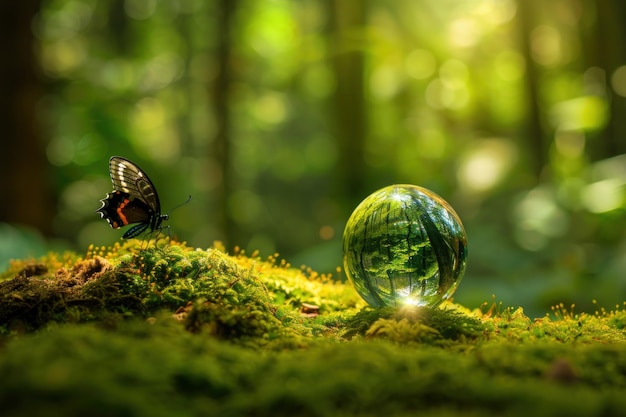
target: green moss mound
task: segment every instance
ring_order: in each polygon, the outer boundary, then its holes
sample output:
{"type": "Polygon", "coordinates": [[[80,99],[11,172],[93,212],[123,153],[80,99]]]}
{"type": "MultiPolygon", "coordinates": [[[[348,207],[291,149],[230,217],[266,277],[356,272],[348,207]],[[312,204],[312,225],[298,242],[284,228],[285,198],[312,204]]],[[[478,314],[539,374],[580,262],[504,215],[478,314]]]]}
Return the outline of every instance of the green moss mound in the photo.
{"type": "Polygon", "coordinates": [[[0,277],[0,407],[3,416],[162,416],[226,415],[231,416],[398,416],[422,414],[442,416],[578,416],[621,416],[626,406],[625,312],[621,307],[592,314],[577,314],[559,305],[543,318],[532,320],[519,309],[506,308],[494,302],[490,308],[472,310],[448,302],[437,309],[406,307],[374,309],[365,306],[350,286],[303,268],[293,268],[275,256],[265,259],[238,252],[230,256],[218,247],[202,251],[179,243],[129,242],[109,248],[91,248],[84,256],[52,254],[39,260],[16,261],[0,277]]]}

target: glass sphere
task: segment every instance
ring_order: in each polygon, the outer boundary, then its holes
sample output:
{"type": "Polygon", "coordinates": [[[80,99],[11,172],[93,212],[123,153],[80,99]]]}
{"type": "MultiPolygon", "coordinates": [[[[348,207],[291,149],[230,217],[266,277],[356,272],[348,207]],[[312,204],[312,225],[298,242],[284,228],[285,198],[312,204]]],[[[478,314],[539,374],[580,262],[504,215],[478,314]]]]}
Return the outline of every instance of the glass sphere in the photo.
{"type": "Polygon", "coordinates": [[[343,259],[345,272],[358,293],[368,304],[374,307],[401,304],[407,304],[433,307],[450,297],[456,289],[465,271],[467,255],[467,238],[459,217],[448,203],[430,190],[414,185],[401,184],[389,186],[374,192],[359,204],[350,217],[345,228],[343,238],[343,259]]]}

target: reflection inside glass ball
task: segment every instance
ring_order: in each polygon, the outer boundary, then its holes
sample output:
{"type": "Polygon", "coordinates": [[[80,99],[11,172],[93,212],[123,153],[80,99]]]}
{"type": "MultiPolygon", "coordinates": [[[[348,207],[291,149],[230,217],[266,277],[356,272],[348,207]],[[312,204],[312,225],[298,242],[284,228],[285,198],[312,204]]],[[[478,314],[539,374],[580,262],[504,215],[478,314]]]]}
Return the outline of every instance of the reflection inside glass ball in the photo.
{"type": "Polygon", "coordinates": [[[400,304],[436,306],[453,294],[465,271],[467,252],[467,241],[465,232],[459,217],[447,202],[431,191],[414,185],[392,185],[375,192],[362,201],[349,218],[343,236],[344,268],[349,279],[361,297],[372,307],[400,304]]]}

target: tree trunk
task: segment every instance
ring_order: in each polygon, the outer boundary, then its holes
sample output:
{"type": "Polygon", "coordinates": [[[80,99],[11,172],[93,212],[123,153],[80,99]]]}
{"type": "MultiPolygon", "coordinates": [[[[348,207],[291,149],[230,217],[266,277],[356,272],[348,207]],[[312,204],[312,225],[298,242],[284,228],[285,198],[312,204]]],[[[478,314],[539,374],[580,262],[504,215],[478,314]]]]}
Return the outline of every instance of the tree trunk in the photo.
{"type": "Polygon", "coordinates": [[[595,3],[598,23],[592,26],[592,31],[587,32],[585,38],[589,44],[587,62],[605,70],[606,78],[606,88],[610,106],[607,127],[599,136],[594,146],[598,151],[593,155],[594,159],[601,159],[620,154],[626,152],[626,147],[624,139],[626,135],[626,125],[623,121],[624,114],[626,114],[626,98],[614,93],[611,82],[611,77],[617,68],[625,64],[626,50],[623,41],[625,34],[623,23],[626,16],[626,5],[620,0],[596,0],[595,3]]]}
{"type": "Polygon", "coordinates": [[[365,3],[357,0],[344,0],[331,3],[331,32],[329,38],[333,69],[335,74],[336,86],[331,107],[335,138],[339,152],[335,188],[336,198],[353,206],[364,197],[364,180],[365,172],[364,151],[367,132],[366,126],[364,72],[365,58],[363,48],[364,41],[363,36],[366,14],[365,3]]]}
{"type": "Polygon", "coordinates": [[[534,173],[538,181],[544,168],[549,163],[548,158],[549,141],[546,137],[546,132],[544,132],[541,120],[541,116],[542,110],[539,95],[540,86],[539,81],[539,71],[532,57],[530,39],[531,32],[534,26],[533,19],[533,4],[528,0],[520,0],[517,2],[518,10],[518,21],[520,45],[520,49],[524,57],[526,64],[525,90],[527,95],[526,101],[527,105],[526,108],[527,120],[523,134],[527,140],[528,146],[526,147],[522,146],[521,149],[528,149],[531,168],[534,173]]]}
{"type": "Polygon", "coordinates": [[[231,79],[232,26],[237,4],[237,0],[221,0],[217,8],[220,15],[217,19],[216,29],[217,49],[216,53],[217,59],[218,73],[213,86],[212,96],[217,126],[213,150],[213,155],[209,155],[209,159],[215,158],[221,167],[222,181],[221,186],[217,191],[219,201],[218,206],[219,213],[215,214],[221,229],[221,235],[225,247],[229,248],[233,241],[235,233],[235,224],[229,215],[228,204],[228,198],[232,191],[232,182],[231,173],[232,157],[230,147],[230,97],[232,80],[231,79]]]}
{"type": "Polygon", "coordinates": [[[31,30],[33,18],[39,10],[39,0],[21,0],[0,2],[0,26],[2,33],[0,37],[0,46],[3,59],[0,68],[0,124],[2,128],[2,150],[0,154],[0,221],[25,225],[33,227],[45,234],[50,234],[55,207],[50,194],[49,169],[45,154],[45,145],[40,136],[36,110],[41,91],[34,51],[34,38],[31,30]]]}

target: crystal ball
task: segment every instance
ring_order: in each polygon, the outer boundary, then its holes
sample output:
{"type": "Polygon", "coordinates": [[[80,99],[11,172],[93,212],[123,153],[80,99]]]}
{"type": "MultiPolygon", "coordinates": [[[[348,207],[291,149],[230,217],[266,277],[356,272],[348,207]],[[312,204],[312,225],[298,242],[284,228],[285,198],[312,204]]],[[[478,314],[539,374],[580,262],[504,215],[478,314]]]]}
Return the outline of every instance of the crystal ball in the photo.
{"type": "Polygon", "coordinates": [[[346,275],[360,296],[372,307],[407,304],[434,307],[453,295],[465,271],[467,255],[467,240],[464,228],[457,214],[448,203],[432,191],[415,185],[402,184],[388,186],[375,192],[362,201],[352,213],[346,225],[343,236],[343,259],[346,275]]]}

